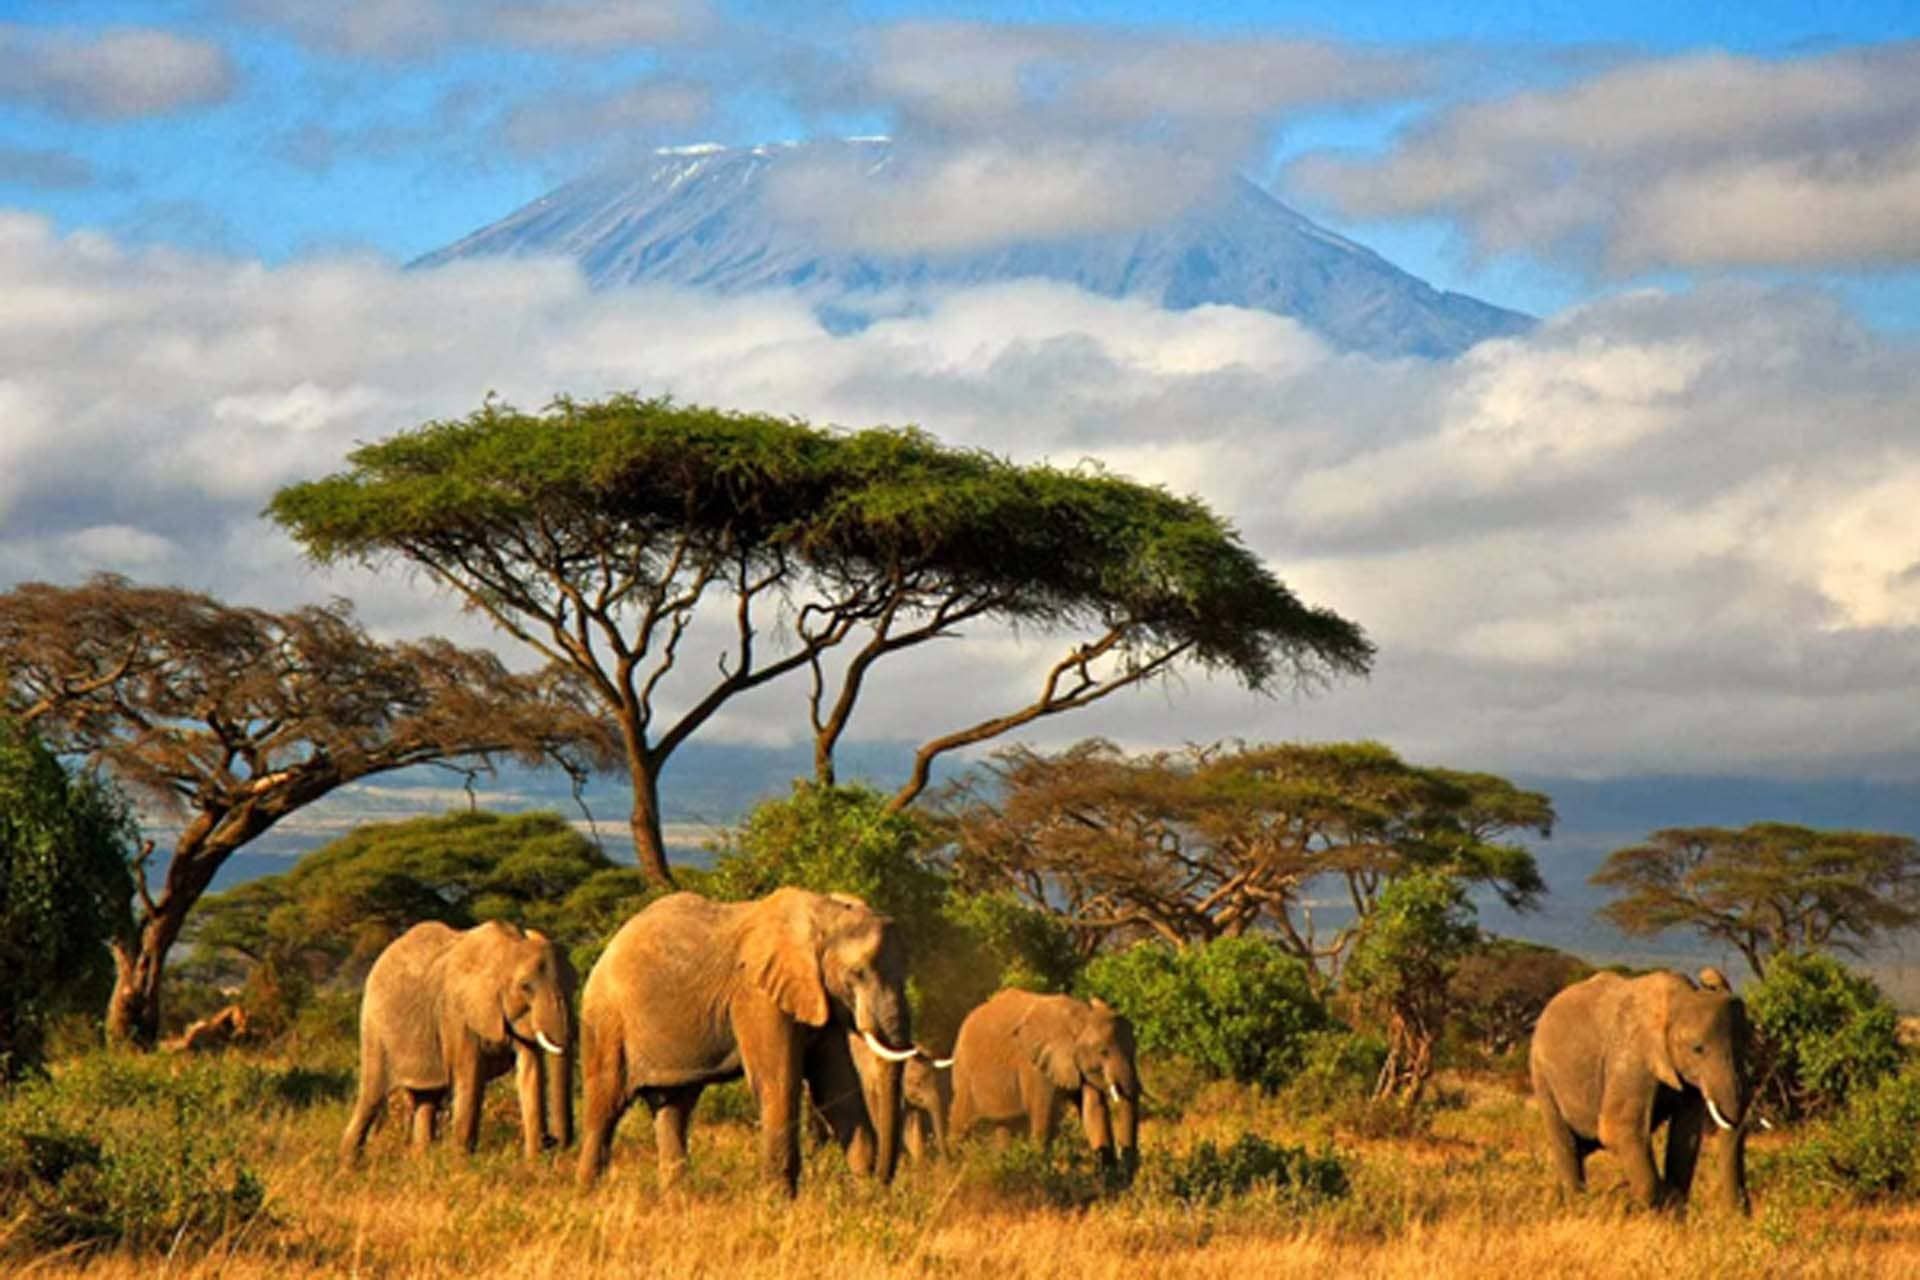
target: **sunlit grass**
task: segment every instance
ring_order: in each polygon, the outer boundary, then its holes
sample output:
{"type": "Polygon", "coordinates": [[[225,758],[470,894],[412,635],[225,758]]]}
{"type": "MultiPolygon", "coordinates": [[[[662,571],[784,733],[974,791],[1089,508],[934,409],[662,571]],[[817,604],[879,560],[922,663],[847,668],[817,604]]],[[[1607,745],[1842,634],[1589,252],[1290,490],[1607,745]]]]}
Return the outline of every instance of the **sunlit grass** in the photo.
{"type": "MultiPolygon", "coordinates": [[[[518,1156],[508,1091],[491,1098],[480,1155],[469,1159],[442,1145],[420,1159],[407,1156],[397,1115],[374,1135],[362,1166],[342,1171],[334,1160],[347,1103],[318,1088],[283,1102],[196,1113],[186,1120],[238,1137],[243,1157],[267,1185],[265,1210],[207,1249],[19,1252],[0,1224],[0,1269],[16,1275],[162,1276],[603,1277],[894,1277],[943,1273],[1027,1277],[1258,1274],[1264,1276],[1507,1276],[1856,1276],[1920,1274],[1920,1207],[1823,1204],[1769,1179],[1769,1150],[1788,1140],[1772,1134],[1756,1145],[1753,1219],[1679,1219],[1629,1210],[1616,1167],[1603,1155],[1592,1160],[1593,1193],[1567,1208],[1555,1198],[1528,1102],[1499,1081],[1447,1080],[1447,1102],[1415,1136],[1364,1138],[1267,1097],[1209,1088],[1180,1119],[1150,1118],[1142,1135],[1150,1165],[1134,1188],[1064,1210],[1006,1171],[1019,1163],[984,1142],[954,1162],[904,1167],[888,1189],[852,1177],[834,1149],[811,1153],[798,1200],[789,1202],[759,1183],[756,1136],[748,1124],[711,1120],[695,1128],[691,1176],[669,1191],[658,1186],[646,1113],[638,1108],[622,1126],[609,1179],[590,1195],[574,1188],[571,1152],[525,1162],[518,1156]],[[1331,1142],[1347,1163],[1352,1191],[1344,1198],[1309,1200],[1264,1190],[1214,1206],[1174,1202],[1152,1162],[1204,1140],[1226,1145],[1245,1131],[1319,1151],[1331,1142]]],[[[98,1113],[99,1124],[133,1123],[132,1102],[98,1113]]],[[[1063,1178],[1089,1165],[1062,1151],[1063,1178]]],[[[255,1087],[232,1091],[244,1099],[272,1092],[255,1087]]]]}

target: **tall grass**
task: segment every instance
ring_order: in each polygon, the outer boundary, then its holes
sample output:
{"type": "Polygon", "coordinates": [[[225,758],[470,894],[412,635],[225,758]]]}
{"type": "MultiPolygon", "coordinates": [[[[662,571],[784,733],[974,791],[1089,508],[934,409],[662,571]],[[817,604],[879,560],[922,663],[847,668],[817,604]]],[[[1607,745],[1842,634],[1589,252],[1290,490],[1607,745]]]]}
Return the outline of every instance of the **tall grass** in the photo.
{"type": "Polygon", "coordinates": [[[122,1133],[216,1152],[260,1181],[263,1197],[245,1216],[198,1235],[48,1244],[32,1239],[20,1212],[0,1224],[0,1271],[12,1275],[235,1277],[724,1277],[986,1275],[1042,1278],[1076,1276],[1381,1276],[1859,1276],[1920,1274],[1920,1208],[1911,1201],[1869,1203],[1805,1194],[1777,1156],[1791,1138],[1768,1134],[1755,1151],[1755,1218],[1683,1220],[1629,1210],[1616,1166],[1602,1154],[1590,1161],[1593,1192],[1573,1207],[1557,1203],[1527,1101],[1495,1081],[1451,1080],[1444,1102],[1407,1136],[1368,1137],[1276,1098],[1210,1089],[1182,1114],[1149,1118],[1142,1139],[1148,1162],[1129,1190],[1103,1185],[1093,1160],[1070,1140],[1045,1160],[1020,1144],[974,1143],[953,1162],[906,1166],[888,1189],[851,1176],[833,1148],[811,1153],[796,1202],[760,1185],[755,1133],[727,1108],[695,1125],[691,1176],[669,1191],[658,1186],[644,1108],[623,1122],[609,1179],[590,1195],[576,1191],[570,1151],[525,1163],[518,1154],[511,1091],[498,1086],[489,1100],[479,1155],[468,1159],[443,1144],[419,1159],[407,1156],[397,1114],[374,1137],[359,1169],[339,1170],[334,1157],[347,1106],[339,1076],[264,1057],[189,1064],[90,1057],[64,1064],[54,1085],[0,1102],[0,1120],[19,1128],[29,1104],[41,1119],[108,1141],[122,1133]],[[1216,1166],[1246,1133],[1310,1151],[1273,1159],[1303,1169],[1333,1151],[1346,1186],[1307,1195],[1279,1180],[1219,1178],[1220,1195],[1171,1195],[1175,1175],[1212,1167],[1190,1154],[1212,1143],[1216,1166]]]}

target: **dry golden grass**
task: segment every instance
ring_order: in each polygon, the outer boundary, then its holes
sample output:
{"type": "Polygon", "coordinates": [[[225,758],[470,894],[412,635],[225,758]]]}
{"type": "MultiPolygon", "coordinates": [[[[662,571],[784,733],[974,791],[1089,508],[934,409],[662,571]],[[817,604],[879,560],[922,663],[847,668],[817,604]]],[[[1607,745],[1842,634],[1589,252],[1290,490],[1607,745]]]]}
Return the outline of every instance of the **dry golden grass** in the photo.
{"type": "MultiPolygon", "coordinates": [[[[1685,1221],[1628,1211],[1611,1161],[1593,1159],[1594,1193],[1573,1209],[1556,1204],[1526,1101],[1498,1083],[1452,1081],[1460,1101],[1419,1138],[1358,1140],[1332,1135],[1353,1170],[1350,1196],[1310,1207],[1259,1193],[1215,1207],[1185,1207],[1153,1189],[1152,1181],[1081,1209],[1058,1209],[995,1178],[996,1153],[978,1147],[958,1163],[904,1167],[894,1186],[880,1189],[849,1176],[833,1150],[813,1155],[798,1200],[790,1203],[758,1186],[753,1131],[741,1123],[708,1123],[695,1129],[694,1171],[682,1188],[657,1188],[644,1110],[623,1124],[609,1181],[589,1196],[575,1191],[569,1155],[524,1166],[514,1154],[508,1098],[492,1098],[482,1154],[470,1161],[444,1148],[409,1160],[393,1123],[376,1134],[362,1169],[339,1171],[332,1158],[346,1107],[333,1102],[247,1121],[245,1156],[268,1184],[267,1212],[211,1249],[165,1257],[114,1252],[7,1258],[0,1224],[0,1270],[23,1276],[156,1277],[630,1277],[754,1279],[799,1276],[1193,1277],[1252,1272],[1265,1276],[1440,1277],[1843,1277],[1920,1275],[1920,1206],[1824,1207],[1768,1182],[1768,1145],[1756,1151],[1755,1217],[1685,1221]]],[[[1149,1151],[1181,1150],[1202,1139],[1230,1140],[1247,1127],[1269,1138],[1319,1145],[1330,1136],[1323,1118],[1290,1115],[1280,1103],[1218,1088],[1199,1098],[1184,1121],[1150,1120],[1143,1139],[1149,1151]]]]}

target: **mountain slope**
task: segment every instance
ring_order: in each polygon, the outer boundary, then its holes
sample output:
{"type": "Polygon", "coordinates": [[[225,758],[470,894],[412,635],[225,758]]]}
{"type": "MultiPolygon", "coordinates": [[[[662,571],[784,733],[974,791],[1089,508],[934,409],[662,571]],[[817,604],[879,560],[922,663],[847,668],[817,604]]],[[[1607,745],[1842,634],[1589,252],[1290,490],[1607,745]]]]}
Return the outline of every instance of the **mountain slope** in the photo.
{"type": "Polygon", "coordinates": [[[1018,244],[967,252],[890,255],[841,249],[778,214],[769,193],[782,167],[803,163],[821,148],[858,148],[859,167],[874,182],[885,181],[893,149],[884,139],[735,148],[699,147],[660,151],[634,167],[573,182],[413,264],[426,267],[467,257],[557,255],[576,259],[595,288],[657,281],[732,293],[771,288],[806,288],[829,310],[842,311],[849,295],[930,286],[962,286],[1026,277],[1065,281],[1104,296],[1139,298],[1176,310],[1212,303],[1262,309],[1295,318],[1338,347],[1378,355],[1451,356],[1485,338],[1523,331],[1532,318],[1459,294],[1436,290],[1365,248],[1316,225],[1241,177],[1223,199],[1151,229],[1018,244]]]}

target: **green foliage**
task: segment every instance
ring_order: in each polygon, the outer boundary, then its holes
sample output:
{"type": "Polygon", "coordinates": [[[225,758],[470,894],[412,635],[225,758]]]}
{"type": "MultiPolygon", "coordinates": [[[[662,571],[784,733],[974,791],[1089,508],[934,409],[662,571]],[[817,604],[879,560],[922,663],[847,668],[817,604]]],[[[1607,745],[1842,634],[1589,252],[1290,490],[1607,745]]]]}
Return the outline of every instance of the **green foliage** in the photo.
{"type": "Polygon", "coordinates": [[[1082,965],[1070,931],[1058,916],[1026,904],[1008,892],[966,893],[954,891],[943,908],[943,918],[973,941],[968,967],[979,971],[982,957],[994,991],[1007,986],[1046,994],[1069,990],[1082,965]]]}
{"type": "Polygon", "coordinates": [[[948,889],[945,877],[926,857],[930,837],[922,820],[912,812],[888,813],[883,795],[863,785],[825,786],[798,780],[788,798],[760,803],[737,830],[727,833],[715,845],[710,891],[717,897],[742,900],[760,897],[786,884],[823,892],[850,892],[901,923],[912,937],[924,933],[936,920],[948,889]]]}
{"type": "Polygon", "coordinates": [[[1102,1163],[1086,1145],[1068,1133],[1046,1150],[1025,1139],[1016,1139],[1003,1148],[973,1159],[984,1163],[986,1181],[996,1194],[1019,1204],[1065,1210],[1082,1209],[1108,1196],[1125,1190],[1128,1177],[1118,1165],[1102,1163]]]}
{"type": "Polygon", "coordinates": [[[365,825],[302,859],[289,873],[254,880],[203,900],[191,935],[200,959],[234,952],[249,959],[249,980],[262,1007],[282,1006],[285,1021],[296,1015],[309,987],[341,976],[354,981],[389,942],[417,922],[434,919],[462,929],[493,918],[540,929],[566,948],[596,947],[652,895],[634,868],[618,866],[554,812],[507,814],[473,812],[365,825]]]}
{"type": "Polygon", "coordinates": [[[0,1249],[118,1246],[137,1251],[167,1252],[207,1245],[261,1218],[264,1184],[241,1156],[241,1135],[216,1119],[343,1101],[351,1093],[351,1075],[296,1068],[240,1070],[223,1063],[171,1063],[96,1054],[69,1065],[57,1078],[20,1087],[0,1104],[0,1218],[16,1227],[0,1249]]]}
{"type": "Polygon", "coordinates": [[[1538,1016],[1555,994],[1592,973],[1592,967],[1576,956],[1539,944],[1516,939],[1487,938],[1461,958],[1448,984],[1452,1027],[1465,1044],[1488,1056],[1506,1055],[1525,1043],[1538,1016]]]}
{"type": "Polygon", "coordinates": [[[1216,1076],[1273,1090],[1284,1086],[1302,1068],[1311,1033],[1328,1028],[1333,1020],[1315,992],[1306,965],[1266,938],[1252,936],[1222,939],[1177,951],[1155,942],[1096,957],[1080,974],[1081,993],[1101,996],[1132,1020],[1142,1054],[1167,1053],[1187,1058],[1216,1076]]]}
{"type": "Polygon", "coordinates": [[[1792,1157],[1796,1170],[1813,1182],[1864,1197],[1920,1194],[1920,1072],[1912,1070],[1881,1078],[1874,1086],[1855,1092],[1843,1109],[1818,1131],[1792,1157]]]}
{"type": "Polygon", "coordinates": [[[1748,1015],[1759,1037],[1765,1095],[1782,1101],[1787,1119],[1832,1112],[1857,1093],[1899,1070],[1902,1061],[1897,1012],[1873,980],[1823,953],[1786,953],[1775,958],[1763,980],[1749,985],[1743,995],[1748,1015]]]}
{"type": "Polygon", "coordinates": [[[1150,1162],[1149,1182],[1163,1185],[1174,1198],[1189,1203],[1215,1204],[1257,1192],[1292,1196],[1308,1203],[1343,1198],[1350,1192],[1350,1182],[1343,1162],[1331,1149],[1312,1154],[1305,1147],[1274,1143],[1248,1131],[1223,1150],[1207,1139],[1196,1144],[1183,1155],[1162,1156],[1150,1162]]]}
{"type": "Polygon", "coordinates": [[[0,715],[0,975],[0,1083],[36,1070],[42,1062],[46,1024],[65,996],[85,987],[107,961],[106,941],[131,930],[133,822],[123,801],[105,780],[88,772],[72,777],[34,736],[0,715]]]}
{"type": "Polygon", "coordinates": [[[1343,985],[1358,1007],[1386,1030],[1388,1056],[1378,1092],[1416,1102],[1435,1069],[1435,1051],[1451,1005],[1449,986],[1459,965],[1478,943],[1473,908],[1461,883],[1442,873],[1426,870],[1392,882],[1383,890],[1342,974],[1343,985]]]}
{"type": "Polygon", "coordinates": [[[1325,1111],[1361,1102],[1373,1093],[1387,1058],[1387,1043],[1377,1035],[1352,1032],[1340,1026],[1307,1035],[1300,1069],[1286,1089],[1286,1097],[1305,1111],[1325,1111]]]}

